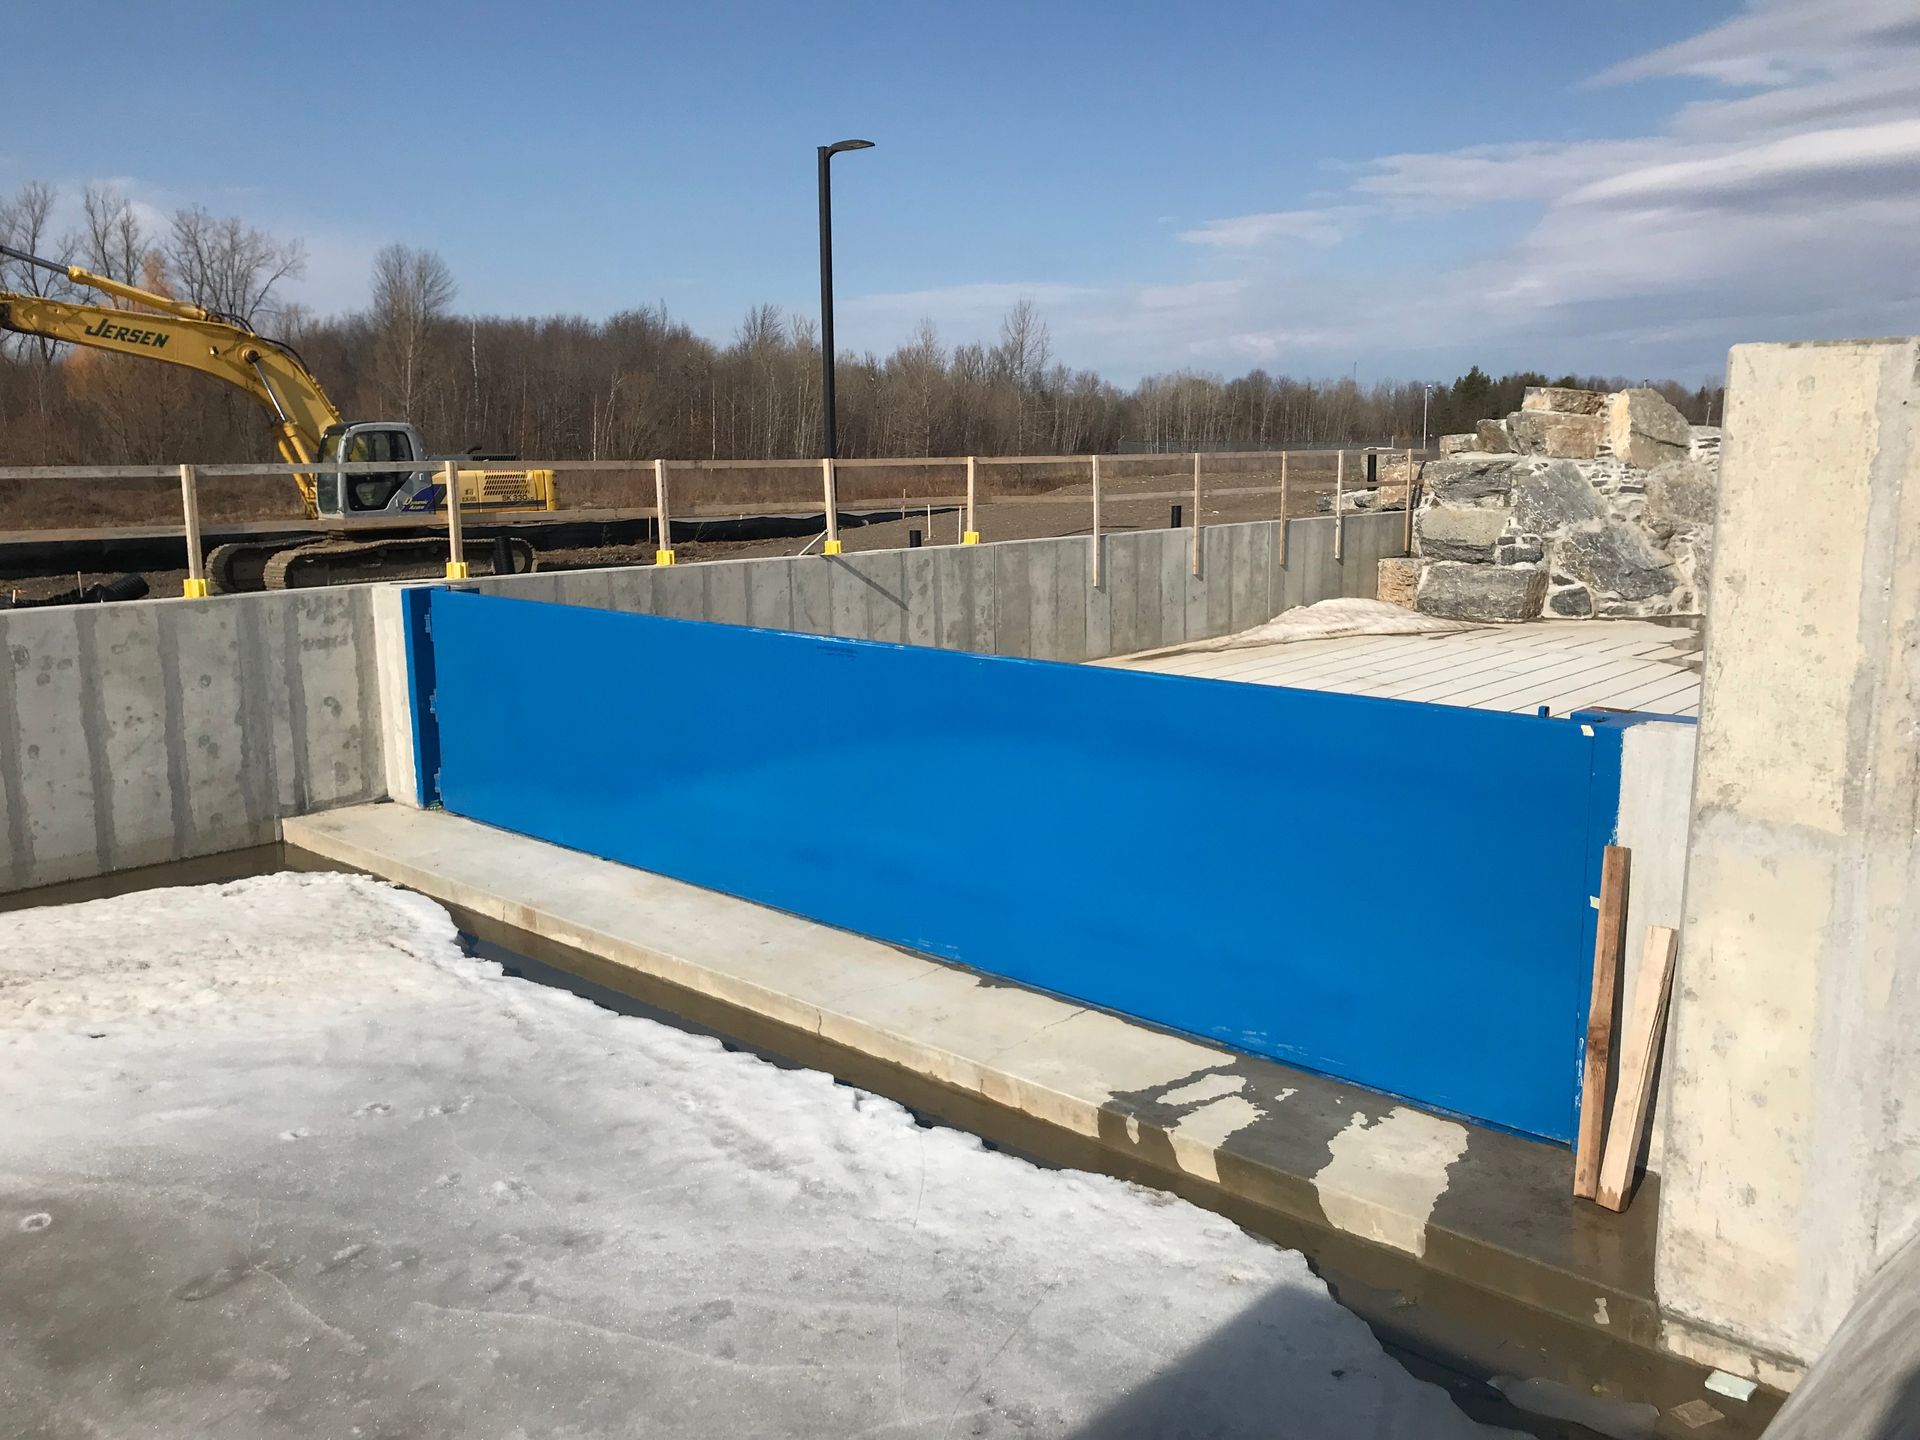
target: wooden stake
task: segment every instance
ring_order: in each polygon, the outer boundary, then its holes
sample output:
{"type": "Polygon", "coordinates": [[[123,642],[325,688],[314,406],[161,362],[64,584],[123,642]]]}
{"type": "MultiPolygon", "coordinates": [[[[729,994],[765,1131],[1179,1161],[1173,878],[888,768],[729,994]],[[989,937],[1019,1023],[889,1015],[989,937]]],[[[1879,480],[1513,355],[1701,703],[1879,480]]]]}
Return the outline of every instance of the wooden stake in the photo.
{"type": "Polygon", "coordinates": [[[836,479],[834,461],[824,457],[821,461],[822,471],[823,500],[826,527],[822,553],[826,555],[839,555],[842,550],[838,528],[836,479]]]}
{"type": "Polygon", "coordinates": [[[1200,452],[1194,452],[1192,459],[1193,497],[1192,504],[1193,508],[1190,565],[1190,572],[1196,576],[1201,575],[1203,542],[1201,517],[1202,495],[1202,458],[1200,452]]]}
{"type": "Polygon", "coordinates": [[[1280,484],[1280,513],[1281,527],[1279,543],[1279,563],[1283,568],[1287,562],[1288,515],[1289,513],[1288,452],[1282,451],[1281,455],[1280,484]]]}
{"type": "Polygon", "coordinates": [[[1406,451],[1405,467],[1403,473],[1404,483],[1403,554],[1410,556],[1413,552],[1413,479],[1414,471],[1411,448],[1406,451]]]}
{"type": "Polygon", "coordinates": [[[184,529],[187,555],[187,576],[183,585],[183,595],[188,598],[206,598],[209,593],[203,565],[202,536],[198,503],[196,470],[192,464],[181,464],[179,468],[182,496],[184,529]]]}
{"type": "Polygon", "coordinates": [[[1591,1200],[1598,1194],[1607,1112],[1607,1084],[1613,1047],[1613,1019],[1619,993],[1619,972],[1630,875],[1630,850],[1612,845],[1604,850],[1578,1132],[1575,1156],[1573,1194],[1591,1200]]]}
{"type": "Polygon", "coordinates": [[[447,459],[443,466],[443,484],[445,491],[449,553],[445,574],[448,579],[469,579],[469,568],[464,559],[464,535],[459,480],[455,461],[447,459]]]}
{"type": "Polygon", "coordinates": [[[1630,1200],[1636,1167],[1651,1110],[1654,1076],[1661,1050],[1675,962],[1675,930],[1664,926],[1649,926],[1627,1030],[1619,1085],[1598,1185],[1598,1202],[1608,1210],[1622,1211],[1630,1200]]]}
{"type": "Polygon", "coordinates": [[[1091,491],[1092,499],[1091,522],[1092,564],[1092,585],[1095,590],[1101,588],[1104,582],[1104,557],[1101,530],[1101,487],[1100,456],[1096,454],[1091,457],[1091,491]]]}
{"type": "Polygon", "coordinates": [[[980,540],[976,512],[977,478],[977,457],[967,456],[966,461],[966,489],[965,522],[961,543],[978,544],[980,540]]]}
{"type": "Polygon", "coordinates": [[[655,564],[660,565],[673,565],[677,558],[672,546],[667,463],[664,459],[655,459],[654,464],[656,487],[656,549],[655,564]]]}
{"type": "Polygon", "coordinates": [[[1336,464],[1336,484],[1334,514],[1335,524],[1333,535],[1333,558],[1337,562],[1343,559],[1343,538],[1344,450],[1337,453],[1336,464]]]}

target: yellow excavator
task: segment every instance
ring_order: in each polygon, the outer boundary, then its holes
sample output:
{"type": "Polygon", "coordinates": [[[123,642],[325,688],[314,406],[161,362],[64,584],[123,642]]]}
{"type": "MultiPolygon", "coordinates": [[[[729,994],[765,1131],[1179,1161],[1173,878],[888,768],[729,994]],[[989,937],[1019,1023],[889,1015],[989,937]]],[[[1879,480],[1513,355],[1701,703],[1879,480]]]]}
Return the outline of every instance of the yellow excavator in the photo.
{"type": "MultiPolygon", "coordinates": [[[[239,319],[0,244],[0,255],[66,276],[73,284],[103,293],[138,309],[66,301],[0,290],[0,329],[182,366],[217,378],[249,395],[267,412],[277,450],[285,463],[394,462],[391,471],[294,475],[308,520],[332,521],[433,514],[446,504],[442,460],[472,460],[474,456],[430,456],[413,425],[397,422],[346,422],[294,348],[256,333],[239,319]]],[[[381,526],[379,539],[347,540],[332,526],[328,533],[272,537],[218,546],[206,557],[210,589],[215,593],[439,573],[446,542],[423,523],[417,535],[381,526]]],[[[461,512],[477,515],[556,508],[552,471],[458,469],[461,512]]],[[[533,569],[535,552],[527,540],[478,537],[466,542],[474,572],[533,569]]]]}

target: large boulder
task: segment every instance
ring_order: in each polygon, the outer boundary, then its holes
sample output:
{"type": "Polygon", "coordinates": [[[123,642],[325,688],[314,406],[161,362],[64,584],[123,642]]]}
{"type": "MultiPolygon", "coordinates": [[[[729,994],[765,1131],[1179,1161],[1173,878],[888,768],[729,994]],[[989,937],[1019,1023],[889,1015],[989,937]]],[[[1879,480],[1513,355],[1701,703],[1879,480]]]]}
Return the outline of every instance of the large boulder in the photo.
{"type": "Polygon", "coordinates": [[[1476,425],[1477,450],[1487,453],[1512,453],[1515,448],[1505,422],[1497,419],[1482,419],[1476,425]]]}
{"type": "Polygon", "coordinates": [[[1691,427],[1682,415],[1658,392],[1643,387],[1619,391],[1607,397],[1606,427],[1612,455],[1638,468],[1650,471],[1669,461],[1688,458],[1692,443],[1691,427]]]}
{"type": "Polygon", "coordinates": [[[1600,519],[1607,514],[1607,505],[1576,464],[1566,461],[1558,461],[1540,470],[1518,476],[1513,485],[1512,494],[1516,520],[1523,531],[1541,534],[1553,533],[1572,526],[1600,519]]]}
{"type": "Polygon", "coordinates": [[[1450,434],[1439,437],[1438,444],[1439,453],[1442,457],[1473,451],[1477,446],[1477,434],[1450,434]]]}
{"type": "Polygon", "coordinates": [[[1642,530],[1630,522],[1609,518],[1572,529],[1559,539],[1556,549],[1556,564],[1589,586],[1594,591],[1628,601],[1645,600],[1670,593],[1681,579],[1671,558],[1653,547],[1642,530]]]}
{"type": "Polygon", "coordinates": [[[1381,601],[1408,610],[1417,610],[1416,598],[1419,578],[1426,562],[1417,557],[1385,557],[1378,562],[1376,597],[1381,601]]]}
{"type": "Polygon", "coordinates": [[[1502,509],[1473,506],[1438,505],[1422,509],[1416,516],[1416,536],[1420,554],[1429,559],[1488,562],[1493,559],[1496,545],[1507,526],[1508,512],[1502,509]]]}
{"type": "Polygon", "coordinates": [[[1715,476],[1708,467],[1694,460],[1672,460],[1661,465],[1650,474],[1646,483],[1647,512],[1651,517],[1677,525],[1710,524],[1714,517],[1716,494],[1715,476]]]}
{"type": "Polygon", "coordinates": [[[1527,387],[1522,398],[1521,412],[1540,412],[1575,415],[1598,415],[1604,410],[1607,397],[1604,392],[1555,386],[1527,387]]]}
{"type": "Polygon", "coordinates": [[[1595,611],[1591,593],[1584,585],[1576,583],[1571,585],[1551,590],[1546,600],[1547,610],[1550,615],[1567,618],[1590,618],[1595,611]]]}
{"type": "Polygon", "coordinates": [[[1449,504],[1506,504],[1511,494],[1517,457],[1480,454],[1460,454],[1427,462],[1421,469],[1421,482],[1426,491],[1437,500],[1449,504]]]}
{"type": "Polygon", "coordinates": [[[1544,570],[1501,567],[1446,561],[1429,564],[1420,577],[1416,606],[1422,614],[1469,621],[1518,622],[1539,618],[1547,591],[1547,574],[1544,570]]]}
{"type": "Polygon", "coordinates": [[[1510,415],[1505,426],[1515,450],[1523,454],[1572,459],[1592,459],[1598,455],[1604,432],[1603,418],[1597,415],[1523,411],[1510,415]]]}

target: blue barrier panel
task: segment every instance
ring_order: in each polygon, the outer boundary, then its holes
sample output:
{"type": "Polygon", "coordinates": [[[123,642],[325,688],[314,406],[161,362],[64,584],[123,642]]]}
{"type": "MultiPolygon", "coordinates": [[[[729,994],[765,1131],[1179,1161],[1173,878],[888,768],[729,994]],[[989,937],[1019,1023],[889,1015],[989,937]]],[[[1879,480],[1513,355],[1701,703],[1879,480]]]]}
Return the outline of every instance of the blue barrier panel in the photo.
{"type": "Polygon", "coordinates": [[[1620,740],[1610,725],[755,630],[435,590],[430,594],[431,694],[438,798],[448,811],[948,958],[1008,978],[1524,1133],[1564,1141],[1574,1133],[1600,851],[1615,827],[1620,740]]]}

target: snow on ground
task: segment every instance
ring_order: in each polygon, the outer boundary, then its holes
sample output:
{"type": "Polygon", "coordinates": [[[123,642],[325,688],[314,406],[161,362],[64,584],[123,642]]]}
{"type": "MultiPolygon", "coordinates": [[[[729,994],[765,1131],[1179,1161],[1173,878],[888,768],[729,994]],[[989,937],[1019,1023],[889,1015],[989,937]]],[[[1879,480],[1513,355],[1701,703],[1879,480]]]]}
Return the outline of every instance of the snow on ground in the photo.
{"type": "Polygon", "coordinates": [[[1098,1176],[1039,1169],[949,1130],[921,1128],[889,1101],[515,979],[461,953],[447,915],[425,899],[352,876],[281,875],[0,916],[0,1408],[9,1435],[186,1437],[577,1436],[1138,1436],[1459,1437],[1487,1434],[1386,1356],[1361,1322],[1333,1302],[1302,1260],[1186,1203],[1098,1176]]]}

